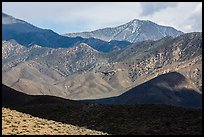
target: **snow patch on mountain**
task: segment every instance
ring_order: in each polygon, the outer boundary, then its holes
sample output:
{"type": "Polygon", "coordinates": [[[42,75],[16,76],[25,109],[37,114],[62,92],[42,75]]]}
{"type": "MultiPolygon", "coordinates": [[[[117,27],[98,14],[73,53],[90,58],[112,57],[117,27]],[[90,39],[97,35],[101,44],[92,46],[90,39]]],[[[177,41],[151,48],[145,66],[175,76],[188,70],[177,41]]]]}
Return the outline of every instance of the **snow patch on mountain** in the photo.
{"type": "Polygon", "coordinates": [[[75,37],[79,36],[85,38],[91,38],[91,37],[107,41],[115,40],[124,41],[128,41],[133,43],[142,41],[147,40],[158,40],[164,37],[169,36],[176,37],[184,33],[171,27],[166,26],[162,26],[155,23],[151,21],[145,20],[141,20],[135,19],[127,23],[116,27],[110,28],[106,28],[93,31],[89,32],[75,33],[69,33],[64,35],[64,36],[75,37]]]}

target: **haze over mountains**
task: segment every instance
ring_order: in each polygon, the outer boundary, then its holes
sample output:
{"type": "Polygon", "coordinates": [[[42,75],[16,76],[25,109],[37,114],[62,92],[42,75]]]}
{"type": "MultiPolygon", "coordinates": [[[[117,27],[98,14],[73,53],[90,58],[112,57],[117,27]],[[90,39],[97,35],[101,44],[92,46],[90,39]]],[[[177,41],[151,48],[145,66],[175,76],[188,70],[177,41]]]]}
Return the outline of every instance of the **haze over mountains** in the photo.
{"type": "MultiPolygon", "coordinates": [[[[162,74],[174,71],[181,73],[183,78],[187,80],[185,87],[194,93],[175,94],[177,89],[165,90],[152,88],[150,92],[160,99],[159,103],[165,103],[173,105],[182,105],[178,103],[171,103],[178,99],[185,102],[186,100],[185,95],[188,101],[190,97],[196,99],[183,104],[183,106],[192,107],[200,107],[202,87],[202,32],[197,32],[184,34],[180,31],[175,30],[174,28],[161,26],[149,21],[134,20],[126,24],[113,28],[107,28],[85,33],[68,34],[67,36],[62,36],[52,31],[38,28],[28,23],[2,13],[2,26],[3,30],[2,45],[2,83],[8,86],[25,93],[33,95],[51,95],[71,99],[78,100],[95,99],[111,97],[127,94],[130,90],[139,89],[136,87],[143,87],[144,83],[150,80],[162,74]],[[167,96],[171,98],[169,102],[167,96]]],[[[138,99],[142,97],[134,94],[130,100],[137,100],[136,102],[142,103],[138,99]]],[[[142,90],[140,95],[148,97],[147,92],[142,90]]],[[[123,100],[129,102],[129,96],[123,100]]],[[[161,84],[165,81],[160,80],[157,84],[161,84]]],[[[177,83],[182,85],[182,80],[177,83]]],[[[180,73],[176,76],[180,77],[180,73]]]]}

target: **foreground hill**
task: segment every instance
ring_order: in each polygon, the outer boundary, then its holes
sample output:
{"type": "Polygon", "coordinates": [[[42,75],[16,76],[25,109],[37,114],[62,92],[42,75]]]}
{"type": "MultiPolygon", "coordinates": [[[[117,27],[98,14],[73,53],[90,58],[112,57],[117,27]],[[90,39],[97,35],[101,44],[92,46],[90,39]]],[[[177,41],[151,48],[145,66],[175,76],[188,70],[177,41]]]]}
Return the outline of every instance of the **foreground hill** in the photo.
{"type": "MultiPolygon", "coordinates": [[[[77,126],[76,131],[72,131],[77,134],[82,134],[77,132],[75,132],[83,128],[83,131],[88,134],[99,133],[98,131],[105,133],[118,135],[122,134],[147,135],[170,135],[182,135],[186,134],[197,135],[202,135],[202,110],[198,109],[187,109],[183,108],[164,105],[106,105],[91,103],[85,103],[76,101],[68,100],[56,97],[50,96],[34,96],[21,93],[6,86],[2,84],[2,103],[3,107],[8,107],[16,110],[20,112],[12,111],[11,113],[3,113],[3,122],[11,123],[14,131],[10,131],[16,133],[22,131],[21,128],[22,127],[29,122],[35,120],[39,122],[44,122],[44,125],[36,124],[36,126],[41,125],[37,128],[42,130],[35,134],[39,134],[43,132],[43,128],[49,123],[50,127],[45,134],[58,134],[57,132],[47,133],[54,130],[51,129],[56,127],[51,123],[54,123],[62,128],[73,128],[69,130],[71,131],[76,128],[72,126],[77,126]],[[65,124],[71,124],[69,127],[65,126],[65,124]],[[19,115],[19,120],[14,118],[19,115]],[[87,130],[82,127],[85,127],[91,130],[87,130]],[[20,120],[26,118],[22,121],[20,120]],[[44,120],[40,119],[43,118],[44,120]]],[[[27,134],[31,133],[35,130],[39,131],[35,128],[31,129],[29,128],[23,133],[27,134]]],[[[1,128],[6,132],[5,130],[11,128],[4,126],[1,128]]],[[[3,108],[3,112],[7,111],[7,112],[11,111],[3,108]]],[[[61,131],[60,129],[57,131],[61,131]]]]}
{"type": "Polygon", "coordinates": [[[100,132],[98,131],[88,129],[84,127],[72,126],[74,125],[68,124],[63,124],[62,122],[58,122],[51,120],[44,119],[32,116],[32,115],[20,112],[6,108],[2,108],[2,135],[54,135],[52,134],[57,135],[106,135],[107,133],[100,132]]]}
{"type": "Polygon", "coordinates": [[[160,75],[157,77],[140,85],[135,87],[124,93],[119,96],[102,99],[94,100],[86,100],[89,102],[107,103],[110,104],[165,104],[178,106],[189,107],[193,107],[198,108],[202,107],[202,94],[201,94],[196,91],[194,86],[192,82],[184,77],[182,74],[175,72],[171,72],[166,74],[160,75]]]}

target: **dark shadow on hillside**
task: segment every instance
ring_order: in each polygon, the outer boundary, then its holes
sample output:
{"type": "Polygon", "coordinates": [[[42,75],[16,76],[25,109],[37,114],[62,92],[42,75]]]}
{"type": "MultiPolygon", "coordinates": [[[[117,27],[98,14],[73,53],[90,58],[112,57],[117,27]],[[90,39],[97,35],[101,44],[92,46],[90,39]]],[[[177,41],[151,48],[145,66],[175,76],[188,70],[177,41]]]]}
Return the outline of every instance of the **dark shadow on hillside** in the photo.
{"type": "Polygon", "coordinates": [[[106,98],[98,99],[87,100],[83,100],[83,102],[92,102],[104,104],[118,104],[124,105],[145,104],[164,104],[183,107],[190,108],[202,108],[202,94],[198,93],[191,85],[189,81],[186,77],[181,74],[177,72],[168,72],[170,73],[163,74],[156,77],[131,89],[122,94],[118,96],[106,98]]]}
{"type": "Polygon", "coordinates": [[[202,110],[196,109],[189,109],[176,107],[172,106],[162,105],[110,105],[89,103],[85,103],[76,101],[68,100],[57,97],[50,96],[28,95],[14,90],[2,84],[2,107],[6,107],[41,118],[47,119],[74,125],[76,126],[83,127],[109,133],[110,134],[175,134],[202,134],[202,110]]]}
{"type": "Polygon", "coordinates": [[[173,91],[167,88],[162,87],[153,85],[143,85],[143,84],[130,90],[124,93],[119,96],[112,97],[106,98],[97,99],[85,100],[80,100],[83,102],[87,102],[105,104],[125,105],[144,104],[163,104],[175,106],[180,107],[197,109],[201,109],[202,107],[202,94],[197,93],[195,90],[186,89],[186,88],[181,89],[178,91],[173,91]]]}

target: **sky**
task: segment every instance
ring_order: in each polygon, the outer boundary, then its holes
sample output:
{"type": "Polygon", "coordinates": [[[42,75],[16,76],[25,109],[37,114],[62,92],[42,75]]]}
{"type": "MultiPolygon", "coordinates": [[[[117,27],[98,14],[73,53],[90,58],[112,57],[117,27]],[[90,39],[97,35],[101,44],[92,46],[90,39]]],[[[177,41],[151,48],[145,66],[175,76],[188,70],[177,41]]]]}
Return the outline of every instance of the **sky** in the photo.
{"type": "Polygon", "coordinates": [[[60,34],[75,32],[91,31],[94,30],[109,27],[115,27],[126,23],[134,19],[149,20],[154,22],[160,25],[171,26],[186,33],[189,32],[193,32],[197,31],[202,32],[202,2],[2,2],[2,12],[10,15],[16,18],[21,19],[30,23],[38,27],[46,29],[51,29],[56,32],[60,34]]]}

